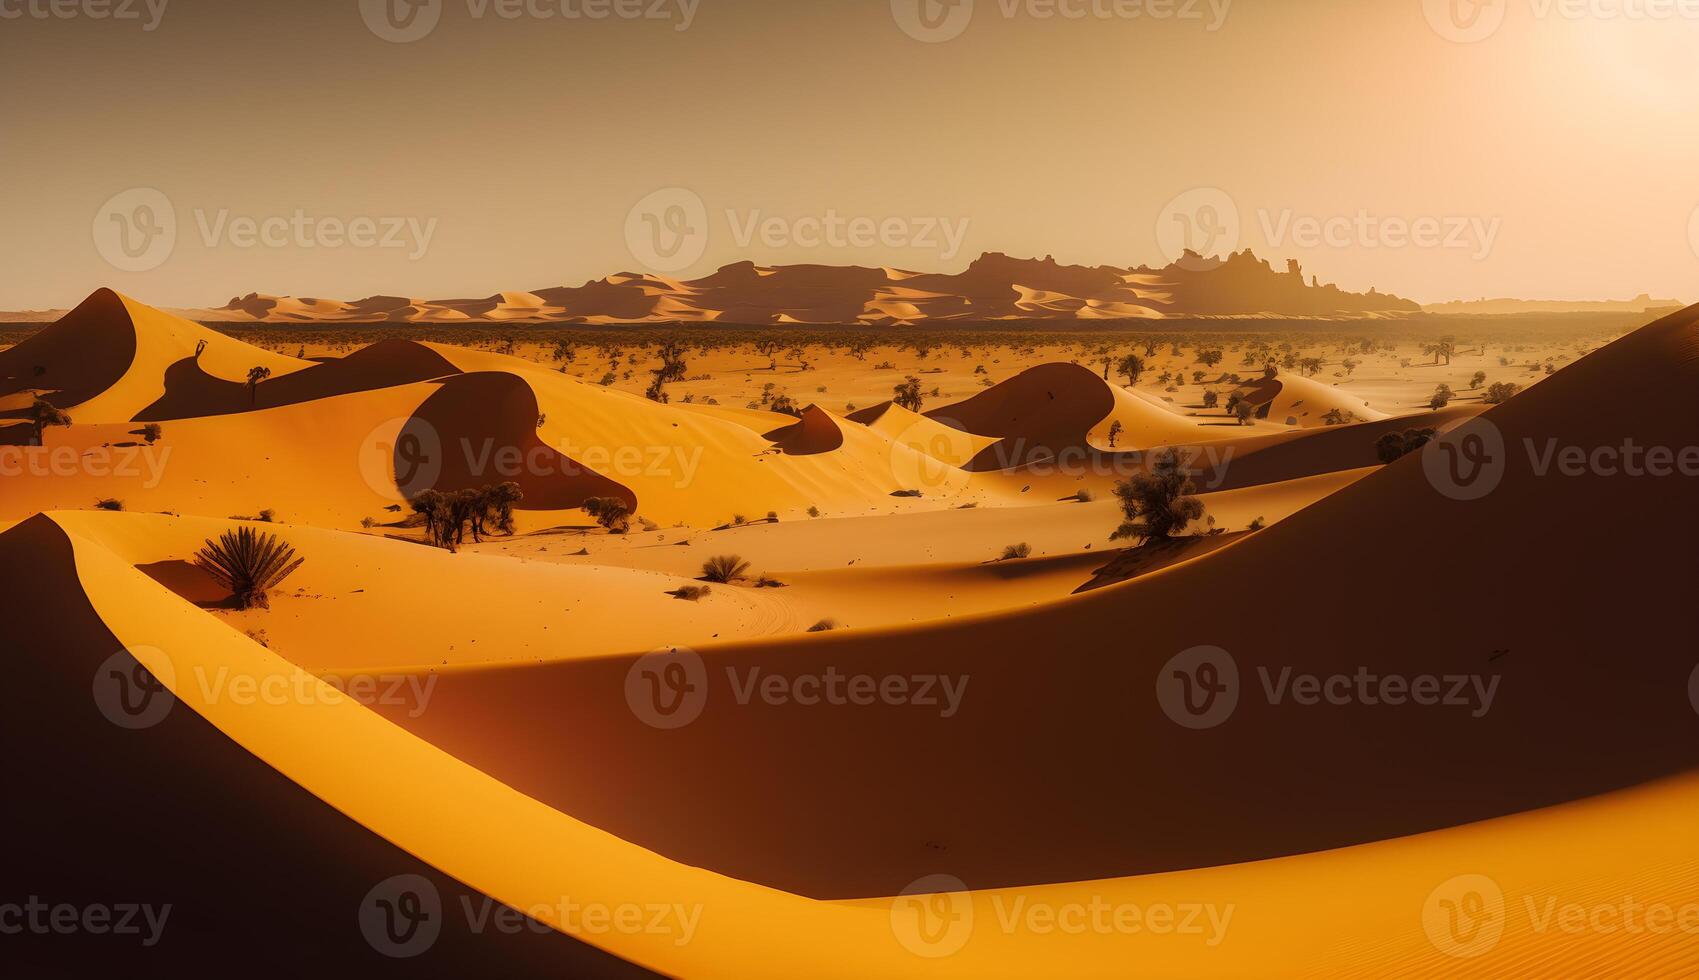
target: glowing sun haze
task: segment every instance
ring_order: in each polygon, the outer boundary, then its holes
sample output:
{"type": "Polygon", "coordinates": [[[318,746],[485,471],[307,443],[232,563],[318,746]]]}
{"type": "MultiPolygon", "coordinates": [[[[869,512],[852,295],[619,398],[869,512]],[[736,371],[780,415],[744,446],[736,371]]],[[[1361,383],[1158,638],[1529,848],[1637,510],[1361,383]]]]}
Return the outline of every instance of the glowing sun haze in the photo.
{"type": "Polygon", "coordinates": [[[685,188],[702,202],[707,228],[694,263],[667,273],[692,278],[729,262],[854,264],[955,272],[984,250],[1085,264],[1163,265],[1174,199],[1199,188],[1225,197],[1240,219],[1232,242],[1358,291],[1373,286],[1426,302],[1486,296],[1549,298],[1699,297],[1699,60],[1699,23],[1675,4],[1575,5],[1513,0],[1481,8],[1504,22],[1479,41],[1448,38],[1440,0],[1128,0],[1124,2],[1059,0],[980,0],[972,7],[933,7],[918,21],[903,0],[812,2],[531,0],[448,0],[413,12],[438,18],[425,37],[387,41],[353,1],[261,4],[169,0],[153,22],[31,15],[28,0],[4,0],[0,24],[5,234],[0,240],[0,309],[67,307],[104,284],[158,305],[213,306],[246,291],[326,297],[475,295],[579,282],[624,270],[649,271],[626,231],[633,206],[660,188],[685,188]],[[143,272],[117,269],[97,243],[102,206],[131,188],[158,189],[177,217],[170,257],[143,272]],[[831,215],[899,233],[821,241],[797,220],[831,215]],[[354,247],[333,232],[364,218],[399,247],[354,247]],[[282,236],[250,242],[243,229],[285,218],[282,236]],[[616,8],[646,16],[560,17],[616,8]]]}

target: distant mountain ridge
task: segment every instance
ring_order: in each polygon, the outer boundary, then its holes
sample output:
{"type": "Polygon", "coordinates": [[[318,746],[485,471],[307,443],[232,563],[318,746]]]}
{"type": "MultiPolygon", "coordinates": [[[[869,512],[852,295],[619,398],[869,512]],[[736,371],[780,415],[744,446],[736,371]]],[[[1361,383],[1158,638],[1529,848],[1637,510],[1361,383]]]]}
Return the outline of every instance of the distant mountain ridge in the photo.
{"type": "Polygon", "coordinates": [[[1217,259],[1189,252],[1178,262],[1161,269],[1063,265],[1052,259],[1020,259],[1000,253],[983,254],[959,274],[922,273],[879,267],[804,265],[764,267],[748,261],[729,265],[701,279],[683,281],[653,274],[625,272],[578,286],[499,293],[482,298],[428,300],[378,295],[355,301],[248,294],[215,309],[182,311],[196,319],[285,323],[344,322],[553,322],[604,325],[685,322],[713,322],[744,325],[913,325],[948,321],[1161,319],[1171,317],[1372,318],[1420,313],[1417,303],[1377,291],[1353,293],[1305,276],[1295,260],[1281,272],[1248,250],[1217,259]]]}
{"type": "Polygon", "coordinates": [[[1507,298],[1451,301],[1444,303],[1423,305],[1424,312],[1443,315],[1498,315],[1588,313],[1610,313],[1614,312],[1643,313],[1662,310],[1671,311],[1684,308],[1687,304],[1678,299],[1655,299],[1645,292],[1631,300],[1599,301],[1527,300],[1507,298]]]}

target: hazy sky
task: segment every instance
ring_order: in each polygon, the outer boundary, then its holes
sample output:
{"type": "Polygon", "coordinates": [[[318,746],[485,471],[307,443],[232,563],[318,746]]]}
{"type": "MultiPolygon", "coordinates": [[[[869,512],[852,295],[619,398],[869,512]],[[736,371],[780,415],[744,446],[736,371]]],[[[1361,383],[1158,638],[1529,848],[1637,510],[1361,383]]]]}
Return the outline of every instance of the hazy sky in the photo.
{"type": "Polygon", "coordinates": [[[1161,264],[1181,244],[1248,247],[1354,289],[1380,288],[1423,301],[1505,295],[1562,298],[1699,295],[1699,0],[1376,0],[571,0],[0,0],[0,206],[0,309],[67,307],[103,284],[161,306],[217,305],[246,291],[354,298],[380,293],[439,298],[571,284],[627,269],[697,276],[731,261],[848,263],[955,272],[983,250],[1114,265],[1161,264]]]}

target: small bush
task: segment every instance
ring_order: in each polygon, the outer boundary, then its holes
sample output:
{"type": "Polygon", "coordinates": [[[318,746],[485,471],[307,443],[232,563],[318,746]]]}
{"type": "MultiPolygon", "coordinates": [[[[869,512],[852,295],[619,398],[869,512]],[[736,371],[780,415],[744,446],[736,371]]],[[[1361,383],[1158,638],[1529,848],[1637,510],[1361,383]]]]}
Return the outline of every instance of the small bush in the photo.
{"type": "Polygon", "coordinates": [[[103,498],[96,501],[95,506],[98,509],[108,511],[120,512],[124,510],[124,505],[122,501],[114,498],[103,498]]]}
{"type": "Polygon", "coordinates": [[[631,514],[629,507],[622,498],[604,498],[587,499],[581,508],[601,526],[613,534],[624,534],[629,531],[631,514]]]}
{"type": "Polygon", "coordinates": [[[703,563],[702,570],[702,578],[707,581],[724,584],[743,577],[750,567],[748,562],[735,555],[714,556],[703,563]]]}
{"type": "Polygon", "coordinates": [[[668,593],[668,594],[683,601],[698,602],[712,592],[709,586],[686,586],[668,593]]]}
{"type": "Polygon", "coordinates": [[[837,628],[837,624],[833,619],[822,619],[807,630],[808,633],[818,633],[831,631],[837,628]]]}
{"type": "Polygon", "coordinates": [[[1029,544],[1023,543],[1007,546],[1002,553],[1001,560],[1006,561],[1025,559],[1031,556],[1031,548],[1029,544]]]}

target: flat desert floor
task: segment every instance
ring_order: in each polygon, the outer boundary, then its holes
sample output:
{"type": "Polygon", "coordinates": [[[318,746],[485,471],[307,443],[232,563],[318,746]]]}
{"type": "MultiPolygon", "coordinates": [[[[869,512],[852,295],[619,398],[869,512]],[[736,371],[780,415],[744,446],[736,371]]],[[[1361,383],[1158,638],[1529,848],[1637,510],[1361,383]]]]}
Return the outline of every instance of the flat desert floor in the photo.
{"type": "Polygon", "coordinates": [[[19,880],[66,881],[93,891],[164,888],[178,906],[177,956],[242,945],[259,919],[285,923],[370,966],[387,954],[354,914],[386,887],[445,909],[432,962],[594,975],[769,976],[1607,977],[1699,974],[1699,689],[1684,568],[1699,540],[1693,473],[1600,464],[1618,453],[1699,445],[1699,309],[1624,334],[1517,329],[1401,338],[1395,322],[1300,336],[1224,324],[1220,334],[866,334],[492,335],[457,344],[265,328],[230,336],[107,291],[0,354],[0,609],[21,707],[6,712],[8,784],[21,791],[19,880]],[[274,536],[304,561],[258,608],[239,609],[195,556],[237,528],[274,536]],[[1202,510],[1170,541],[1119,540],[1121,485],[1157,474],[1176,457],[1202,510]],[[437,548],[426,498],[507,485],[511,515],[437,548]],[[482,896],[526,913],[536,930],[469,927],[482,896]],[[1389,464],[1385,440],[1433,440],[1389,464]],[[43,399],[68,417],[39,426],[43,399]]]}

